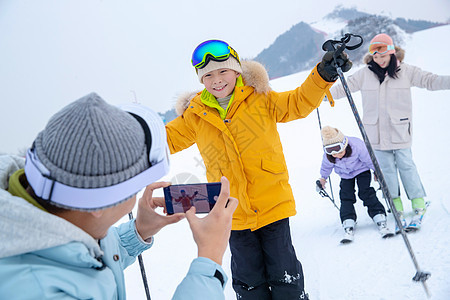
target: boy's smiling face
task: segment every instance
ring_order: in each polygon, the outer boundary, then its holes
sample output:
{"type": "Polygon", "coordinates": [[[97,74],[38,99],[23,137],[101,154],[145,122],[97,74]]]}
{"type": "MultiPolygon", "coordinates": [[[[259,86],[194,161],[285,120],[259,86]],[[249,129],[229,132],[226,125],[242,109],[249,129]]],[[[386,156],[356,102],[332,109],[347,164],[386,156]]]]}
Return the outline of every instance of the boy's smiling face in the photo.
{"type": "Polygon", "coordinates": [[[225,68],[221,68],[223,69],[214,70],[205,74],[202,79],[204,84],[207,91],[217,98],[222,98],[226,97],[231,94],[234,90],[235,85],[236,81],[240,74],[233,70],[225,68]]]}

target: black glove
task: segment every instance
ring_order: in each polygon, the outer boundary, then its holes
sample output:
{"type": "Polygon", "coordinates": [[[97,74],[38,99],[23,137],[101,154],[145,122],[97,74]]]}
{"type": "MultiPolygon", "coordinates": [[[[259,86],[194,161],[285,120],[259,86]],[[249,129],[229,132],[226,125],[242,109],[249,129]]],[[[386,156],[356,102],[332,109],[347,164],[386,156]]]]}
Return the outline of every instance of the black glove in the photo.
{"type": "Polygon", "coordinates": [[[195,190],[194,195],[197,195],[198,193],[198,191],[196,191],[195,190]]]}
{"type": "MultiPolygon", "coordinates": [[[[318,72],[323,79],[329,82],[333,82],[337,80],[338,76],[335,63],[333,57],[335,51],[329,51],[323,56],[322,60],[317,67],[318,72]]],[[[336,59],[337,63],[341,68],[344,73],[350,70],[352,66],[352,63],[345,52],[342,52],[336,59]]]]}

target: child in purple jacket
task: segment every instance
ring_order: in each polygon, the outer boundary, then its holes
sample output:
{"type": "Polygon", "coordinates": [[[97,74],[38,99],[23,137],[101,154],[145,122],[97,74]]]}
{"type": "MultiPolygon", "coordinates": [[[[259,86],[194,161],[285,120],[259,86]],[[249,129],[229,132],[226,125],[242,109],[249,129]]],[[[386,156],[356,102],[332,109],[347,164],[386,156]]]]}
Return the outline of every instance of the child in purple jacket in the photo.
{"type": "Polygon", "coordinates": [[[358,196],[367,208],[369,216],[371,217],[377,226],[383,238],[393,236],[393,233],[387,228],[386,219],[386,212],[384,207],[377,198],[375,189],[371,185],[371,174],[370,169],[374,169],[373,165],[366,147],[364,143],[361,139],[354,137],[346,137],[340,130],[326,125],[321,131],[323,143],[324,153],[320,172],[321,176],[320,181],[324,189],[326,181],[334,168],[335,173],[341,177],[340,188],[340,202],[341,200],[340,215],[341,220],[344,230],[344,239],[340,242],[345,243],[353,241],[353,232],[357,218],[354,206],[356,202],[355,189],[355,181],[358,186],[358,196]]]}

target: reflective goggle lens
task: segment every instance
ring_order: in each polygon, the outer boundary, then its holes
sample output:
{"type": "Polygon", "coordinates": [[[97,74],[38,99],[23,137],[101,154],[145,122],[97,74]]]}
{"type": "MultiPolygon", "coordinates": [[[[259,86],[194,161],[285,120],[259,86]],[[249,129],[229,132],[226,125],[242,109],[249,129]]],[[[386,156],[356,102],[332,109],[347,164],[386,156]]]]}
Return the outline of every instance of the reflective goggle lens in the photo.
{"type": "Polygon", "coordinates": [[[372,56],[373,55],[377,53],[381,54],[381,55],[386,53],[391,50],[394,50],[394,46],[379,42],[375,42],[369,45],[369,52],[372,56]]]}
{"type": "Polygon", "coordinates": [[[330,155],[335,154],[337,154],[341,152],[345,149],[347,143],[347,139],[346,136],[342,142],[340,142],[324,146],[325,153],[330,155]]]}
{"type": "Polygon", "coordinates": [[[340,145],[329,146],[331,147],[325,147],[325,152],[330,155],[334,153],[335,154],[341,152],[342,149],[342,145],[338,144],[340,145]]]}
{"type": "Polygon", "coordinates": [[[239,61],[237,53],[225,42],[218,40],[209,40],[200,44],[193,52],[191,61],[193,66],[199,69],[204,67],[209,61],[208,59],[212,59],[215,60],[220,61],[228,59],[230,53],[234,57],[239,61]]]}

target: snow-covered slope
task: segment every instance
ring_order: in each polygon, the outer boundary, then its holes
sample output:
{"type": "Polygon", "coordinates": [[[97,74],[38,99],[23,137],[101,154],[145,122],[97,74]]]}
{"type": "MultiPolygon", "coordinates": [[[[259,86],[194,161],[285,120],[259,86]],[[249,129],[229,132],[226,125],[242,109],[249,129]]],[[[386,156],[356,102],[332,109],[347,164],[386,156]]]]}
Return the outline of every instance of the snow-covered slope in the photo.
{"type": "MultiPolygon", "coordinates": [[[[314,300],[406,300],[427,299],[421,284],[412,281],[415,269],[401,236],[385,240],[381,239],[373,223],[366,213],[361,201],[357,202],[358,223],[353,244],[340,245],[341,230],[338,212],[329,200],[316,194],[314,182],[318,178],[322,153],[317,112],[313,112],[308,118],[278,125],[290,174],[290,182],[296,197],[298,214],[290,219],[295,249],[304,269],[306,290],[314,300]]],[[[450,125],[450,91],[439,91],[433,92],[413,88],[414,130],[413,154],[431,203],[420,232],[407,234],[420,268],[433,274],[427,283],[434,300],[450,300],[450,198],[447,187],[449,176],[450,163],[448,159],[450,144],[448,129],[450,125]]],[[[157,235],[154,246],[143,255],[147,273],[152,299],[170,299],[177,285],[187,272],[190,262],[198,254],[186,220],[164,229],[157,235]]],[[[405,62],[440,75],[450,75],[450,57],[445,53],[450,43],[446,37],[450,36],[450,25],[415,33],[407,43],[405,62]]],[[[335,108],[331,108],[328,103],[323,103],[320,108],[321,124],[339,127],[345,134],[361,137],[347,100],[337,100],[335,108]]],[[[171,156],[172,168],[167,180],[181,173],[191,173],[203,181],[205,170],[196,146],[171,156]]],[[[126,272],[127,291],[129,299],[146,299],[138,266],[136,262],[126,272]]],[[[308,71],[271,81],[273,89],[279,91],[292,89],[304,80],[308,71]]],[[[332,182],[334,197],[338,200],[339,178],[333,173],[332,182]]],[[[225,291],[226,299],[236,299],[229,279],[225,291]]],[[[227,250],[224,259],[224,268],[230,276],[230,254],[227,250]]],[[[411,213],[410,202],[403,196],[406,213],[411,213]]],[[[354,99],[360,109],[360,93],[355,93],[354,99]]],[[[394,227],[393,216],[388,215],[389,226],[394,227]]],[[[360,67],[356,65],[352,71],[360,67]]]]}

